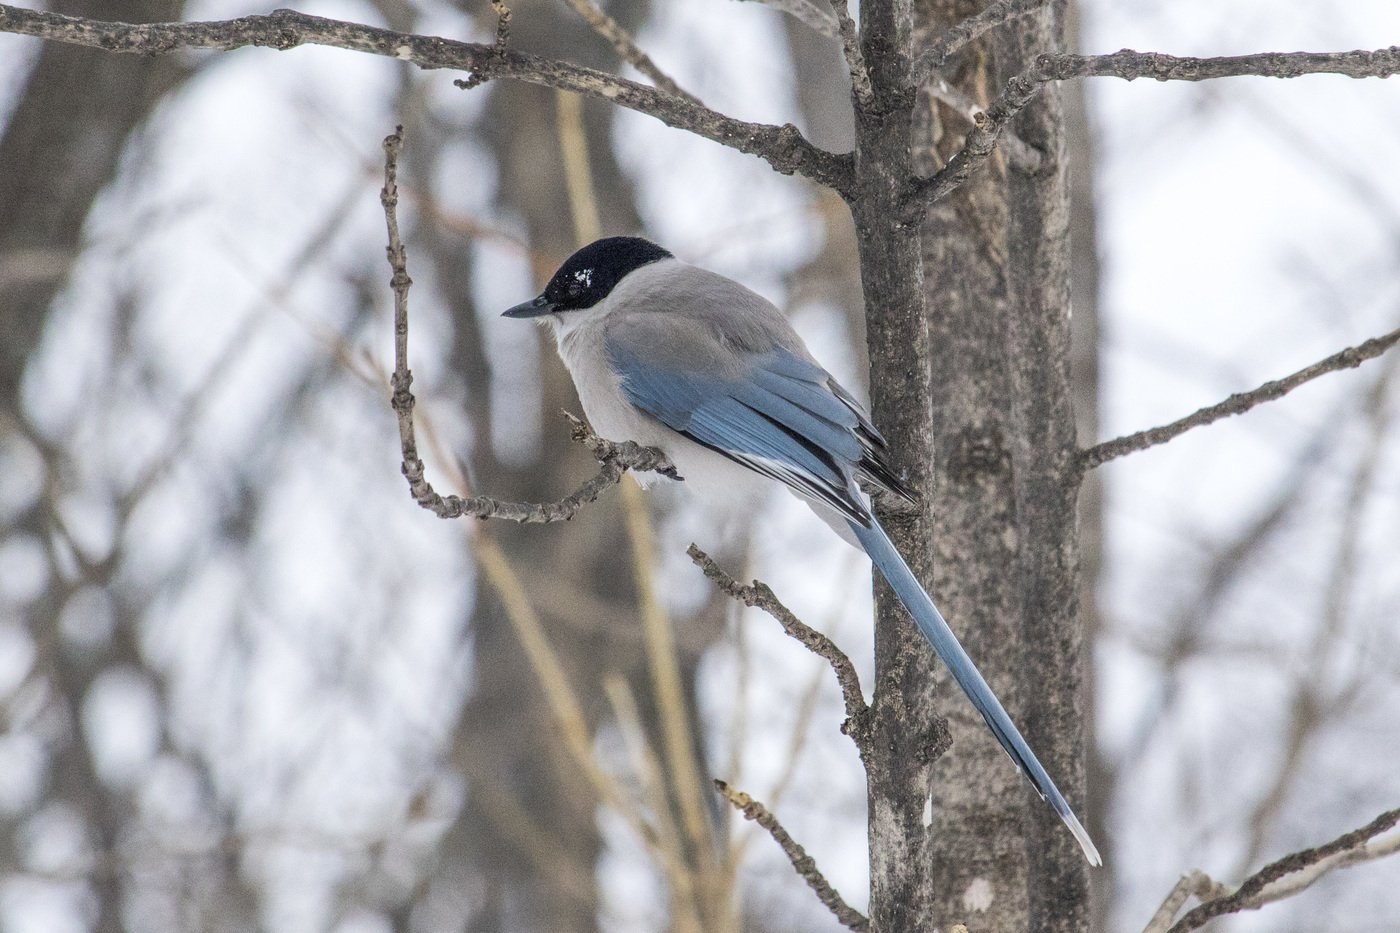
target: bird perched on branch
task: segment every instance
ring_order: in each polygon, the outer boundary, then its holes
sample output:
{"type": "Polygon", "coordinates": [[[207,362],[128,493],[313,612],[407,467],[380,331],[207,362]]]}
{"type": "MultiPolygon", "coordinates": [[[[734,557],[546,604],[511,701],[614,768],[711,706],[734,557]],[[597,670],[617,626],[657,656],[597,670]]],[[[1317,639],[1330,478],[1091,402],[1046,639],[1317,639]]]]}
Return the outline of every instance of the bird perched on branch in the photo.
{"type": "Polygon", "coordinates": [[[885,442],[859,403],[814,358],[778,308],[734,280],[681,262],[665,249],[639,237],[611,237],[577,250],[557,271],[539,296],[505,311],[506,318],[538,318],[550,326],[593,428],[608,439],[633,441],[665,451],[689,487],[703,496],[724,497],[776,480],[800,496],[846,540],[863,548],[1006,752],[1070,829],[1091,865],[1101,865],[1100,854],[1072,810],[875,517],[863,484],[911,501],[915,497],[892,468],[885,442]]]}

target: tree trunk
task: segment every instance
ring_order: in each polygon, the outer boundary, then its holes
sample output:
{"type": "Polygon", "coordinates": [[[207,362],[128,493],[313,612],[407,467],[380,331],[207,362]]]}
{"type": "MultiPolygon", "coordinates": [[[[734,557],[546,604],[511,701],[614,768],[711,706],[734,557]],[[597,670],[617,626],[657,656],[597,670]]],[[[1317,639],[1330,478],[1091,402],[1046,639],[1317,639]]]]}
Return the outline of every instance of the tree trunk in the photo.
{"type": "MultiPolygon", "coordinates": [[[[1067,198],[1059,99],[1052,89],[1039,98],[1010,127],[1041,157],[1037,171],[1016,170],[1000,155],[958,192],[930,210],[921,231],[899,229],[886,189],[898,178],[935,171],[961,143],[966,118],[899,94],[903,38],[882,49],[882,39],[899,34],[901,10],[864,9],[865,51],[878,99],[857,116],[860,201],[853,207],[861,239],[875,415],[916,487],[925,491],[924,510],[915,521],[889,522],[889,529],[1031,744],[1070,800],[1082,804],[1080,642],[1076,626],[1075,435],[1069,383],[1067,198]],[[913,119],[913,157],[904,146],[913,119]]],[[[1087,871],[1079,851],[1057,818],[1019,775],[911,626],[891,593],[879,588],[874,717],[878,760],[870,768],[872,922],[881,931],[947,928],[957,921],[988,930],[1080,930],[1087,921],[1087,871]],[[930,761],[938,748],[939,712],[948,718],[953,750],[930,761]]],[[[982,105],[1036,54],[1059,47],[1059,7],[1052,14],[1021,18],[965,49],[943,73],[982,105]]],[[[917,34],[931,36],[975,11],[958,4],[931,4],[918,8],[917,34]]]]}

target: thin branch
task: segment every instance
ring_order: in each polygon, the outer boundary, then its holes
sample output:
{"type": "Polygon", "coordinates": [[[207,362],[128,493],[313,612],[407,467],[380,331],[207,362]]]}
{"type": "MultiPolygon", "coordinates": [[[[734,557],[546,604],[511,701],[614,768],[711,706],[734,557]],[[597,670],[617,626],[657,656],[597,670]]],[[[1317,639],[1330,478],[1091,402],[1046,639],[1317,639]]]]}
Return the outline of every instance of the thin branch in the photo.
{"type": "Polygon", "coordinates": [[[840,29],[835,15],[830,9],[819,5],[812,0],[751,0],[791,16],[821,35],[834,39],[840,39],[840,29]]]}
{"type": "Polygon", "coordinates": [[[1092,77],[1115,77],[1130,81],[1143,76],[1163,81],[1198,81],[1243,76],[1288,79],[1317,74],[1333,74],[1356,78],[1384,78],[1400,73],[1400,45],[1381,49],[1328,52],[1261,53],[1206,58],[1184,57],[1125,49],[1109,54],[1088,56],[1072,54],[1044,55],[1037,60],[1036,69],[1044,73],[1046,80],[1092,77]]]}
{"type": "Polygon", "coordinates": [[[599,438],[582,421],[565,413],[572,425],[571,438],[587,447],[600,464],[599,473],[561,501],[549,503],[513,503],[482,496],[464,497],[438,494],[425,477],[425,466],[418,453],[413,414],[416,401],[411,392],[412,375],[407,364],[408,316],[408,293],[412,283],[406,268],[406,249],[402,241],[397,220],[397,158],[402,145],[402,126],[385,139],[385,184],[381,191],[389,242],[386,252],[393,272],[391,280],[395,306],[395,368],[391,378],[391,404],[397,416],[403,460],[402,469],[415,502],[442,518],[455,518],[469,515],[484,519],[496,518],[524,523],[541,523],[567,520],[617,482],[627,470],[658,472],[673,479],[681,479],[663,453],[631,442],[615,443],[599,438]]]}
{"type": "Polygon", "coordinates": [[[1234,893],[1205,902],[1189,912],[1168,929],[1168,933],[1186,933],[1221,915],[1259,908],[1265,904],[1296,894],[1335,869],[1391,854],[1400,848],[1400,840],[1388,840],[1377,847],[1370,844],[1373,839],[1400,824],[1400,807],[1383,813],[1366,825],[1343,835],[1321,846],[1293,853],[1266,866],[1246,880],[1234,893]]]}
{"type": "Polygon", "coordinates": [[[847,904],[825,878],[814,861],[792,837],[764,805],[747,794],[733,788],[724,781],[714,780],[718,792],[748,820],[755,822],[769,833],[781,848],[799,875],[840,922],[852,931],[866,931],[870,929],[868,918],[847,904]]]}
{"type": "Polygon", "coordinates": [[[1323,375],[1347,368],[1355,368],[1365,361],[1379,356],[1400,342],[1400,328],[1386,334],[1366,341],[1354,347],[1350,347],[1281,379],[1267,382],[1251,391],[1232,395],[1220,403],[1204,408],[1174,422],[1101,443],[1080,452],[1078,466],[1082,473],[1120,456],[1165,443],[1193,428],[1203,426],[1233,415],[1241,414],[1261,404],[1280,398],[1306,383],[1323,375]]]}
{"type": "Polygon", "coordinates": [[[943,32],[915,61],[912,67],[913,80],[916,86],[921,86],[933,78],[943,67],[952,55],[987,32],[1013,19],[1035,12],[1047,6],[1048,0],[995,0],[978,14],[962,21],[943,32]]]}
{"type": "Polygon", "coordinates": [[[592,0],[565,0],[594,31],[609,42],[621,59],[649,78],[657,88],[664,92],[687,100],[696,104],[701,103],[697,97],[681,88],[674,80],[660,69],[646,53],[639,48],[630,34],[592,0]]]}
{"type": "Polygon", "coordinates": [[[1328,857],[1312,865],[1269,884],[1244,909],[1256,909],[1264,905],[1288,898],[1310,887],[1326,875],[1335,870],[1387,857],[1400,852],[1400,833],[1381,840],[1373,839],[1365,844],[1328,857]]]}
{"type": "Polygon", "coordinates": [[[426,69],[447,69],[470,72],[460,86],[473,86],[489,79],[505,78],[567,90],[647,114],[671,126],[766,160],[779,173],[801,175],[850,197],[853,190],[853,157],[830,153],[810,143],[792,123],[776,126],[740,121],[677,95],[586,67],[490,45],[405,33],[286,10],[223,21],[180,23],[128,24],[29,10],[0,3],[0,31],[125,53],[156,55],[187,49],[231,50],[250,46],[287,50],[303,45],[320,45],[393,58],[426,69]]]}
{"type": "Polygon", "coordinates": [[[851,661],[831,639],[802,622],[781,602],[766,584],[756,581],[747,586],[740,584],[717,565],[711,557],[692,543],[687,550],[688,556],[722,592],[750,607],[758,607],[778,621],[788,635],[828,662],[834,671],[843,696],[847,719],[841,730],[851,737],[864,759],[869,746],[868,722],[870,710],[863,698],[858,676],[851,661]]]}
{"type": "Polygon", "coordinates": [[[835,16],[844,56],[852,85],[853,93],[858,107],[865,108],[873,102],[874,96],[869,74],[863,55],[856,25],[849,11],[847,0],[829,0],[832,11],[835,16]]]}
{"type": "Polygon", "coordinates": [[[1159,53],[1142,53],[1130,50],[1099,56],[1064,54],[1039,56],[1031,67],[1010,79],[1000,95],[975,120],[962,149],[938,173],[913,183],[904,200],[903,220],[916,223],[928,206],[957,189],[988,160],[1005,126],[1050,82],[1082,77],[1117,77],[1128,80],[1149,76],[1158,80],[1198,81],[1237,76],[1292,78],[1313,74],[1337,74],[1356,78],[1385,77],[1400,73],[1400,45],[1374,51],[1269,53],[1211,58],[1176,57],[1159,53]]]}
{"type": "Polygon", "coordinates": [[[1040,77],[1032,70],[1013,77],[1002,92],[985,111],[973,115],[973,127],[966,136],[963,146],[943,168],[928,178],[916,180],[904,198],[904,220],[911,223],[918,222],[929,206],[954,191],[983,166],[990,157],[1005,127],[1036,95],[1049,79],[1040,77]]]}

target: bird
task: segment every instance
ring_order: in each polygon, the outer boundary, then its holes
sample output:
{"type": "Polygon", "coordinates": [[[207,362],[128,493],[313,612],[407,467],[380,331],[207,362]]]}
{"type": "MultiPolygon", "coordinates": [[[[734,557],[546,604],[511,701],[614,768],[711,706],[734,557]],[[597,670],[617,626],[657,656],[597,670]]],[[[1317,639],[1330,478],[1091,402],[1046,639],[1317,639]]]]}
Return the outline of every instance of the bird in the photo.
{"type": "Polygon", "coordinates": [[[594,431],[612,441],[628,440],[664,451],[688,487],[705,499],[756,494],[776,481],[801,497],[843,538],[864,550],[1011,759],[1073,834],[1090,865],[1103,864],[1094,842],[877,519],[864,485],[912,502],[918,497],[896,474],[886,442],[856,398],[820,365],[778,307],[735,280],[681,261],[666,249],[642,237],[614,235],[577,249],[555,272],[540,295],[505,310],[503,317],[537,320],[549,326],[594,431]]]}

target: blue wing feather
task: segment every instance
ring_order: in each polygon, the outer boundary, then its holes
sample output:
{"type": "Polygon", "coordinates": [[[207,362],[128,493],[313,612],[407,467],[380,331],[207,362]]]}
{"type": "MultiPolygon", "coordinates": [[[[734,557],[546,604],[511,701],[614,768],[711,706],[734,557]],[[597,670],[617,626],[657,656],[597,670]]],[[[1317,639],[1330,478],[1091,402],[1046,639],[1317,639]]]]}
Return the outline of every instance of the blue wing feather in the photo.
{"type": "Polygon", "coordinates": [[[747,371],[738,379],[654,365],[614,344],[608,345],[610,360],[621,377],[622,391],[629,402],[689,438],[838,509],[848,517],[866,524],[870,515],[852,480],[864,450],[854,431],[859,425],[858,416],[823,384],[831,378],[820,368],[783,349],[741,357],[747,371]]]}

